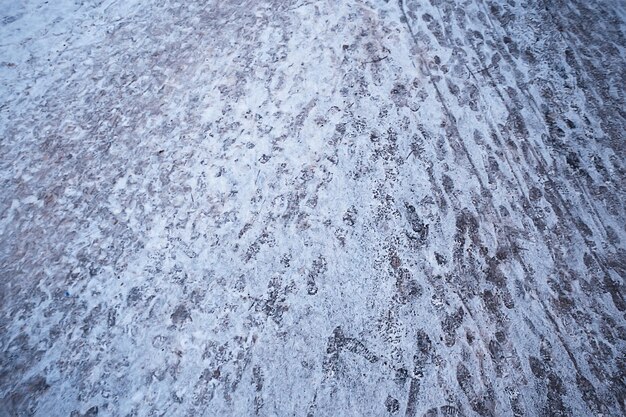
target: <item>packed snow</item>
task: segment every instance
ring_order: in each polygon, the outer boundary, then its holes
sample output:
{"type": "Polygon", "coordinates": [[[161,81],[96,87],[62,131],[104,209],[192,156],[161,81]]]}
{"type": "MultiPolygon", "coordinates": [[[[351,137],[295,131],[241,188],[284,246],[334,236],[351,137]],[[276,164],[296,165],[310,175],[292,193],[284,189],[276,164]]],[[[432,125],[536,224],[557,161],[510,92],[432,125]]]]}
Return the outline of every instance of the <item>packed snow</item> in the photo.
{"type": "Polygon", "coordinates": [[[479,416],[617,416],[626,414],[626,105],[626,3],[618,0],[418,0],[209,1],[139,0],[0,0],[0,417],[9,416],[479,416]]]}

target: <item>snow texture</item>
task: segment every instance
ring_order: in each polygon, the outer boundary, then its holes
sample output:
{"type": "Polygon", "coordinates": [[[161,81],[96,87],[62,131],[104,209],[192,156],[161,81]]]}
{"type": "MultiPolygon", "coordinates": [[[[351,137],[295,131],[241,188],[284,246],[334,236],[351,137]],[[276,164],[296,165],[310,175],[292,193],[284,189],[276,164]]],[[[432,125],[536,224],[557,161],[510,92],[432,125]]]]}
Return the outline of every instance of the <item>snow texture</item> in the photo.
{"type": "Polygon", "coordinates": [[[618,416],[626,414],[626,105],[626,2],[619,0],[391,0],[237,1],[113,0],[0,0],[0,416],[483,416],[618,416]]]}

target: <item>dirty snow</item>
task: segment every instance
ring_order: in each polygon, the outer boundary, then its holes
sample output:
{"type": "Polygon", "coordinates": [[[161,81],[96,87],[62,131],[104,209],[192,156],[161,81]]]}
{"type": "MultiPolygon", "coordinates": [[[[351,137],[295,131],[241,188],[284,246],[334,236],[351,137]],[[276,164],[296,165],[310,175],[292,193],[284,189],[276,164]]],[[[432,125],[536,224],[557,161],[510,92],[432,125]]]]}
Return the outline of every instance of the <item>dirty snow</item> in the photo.
{"type": "Polygon", "coordinates": [[[626,83],[626,4],[621,1],[366,0],[330,1],[0,0],[0,416],[388,416],[617,416],[626,413],[626,187],[624,87],[626,83]]]}

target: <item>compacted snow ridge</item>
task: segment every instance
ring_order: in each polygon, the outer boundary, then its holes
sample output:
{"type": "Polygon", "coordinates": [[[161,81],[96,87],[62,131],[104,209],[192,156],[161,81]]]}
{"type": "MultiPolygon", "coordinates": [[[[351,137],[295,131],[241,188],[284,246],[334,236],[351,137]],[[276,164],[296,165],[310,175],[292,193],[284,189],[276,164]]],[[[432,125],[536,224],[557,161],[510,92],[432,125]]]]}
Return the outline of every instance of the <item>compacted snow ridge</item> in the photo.
{"type": "Polygon", "coordinates": [[[621,416],[626,413],[626,5],[623,0],[49,0],[0,0],[0,416],[135,416],[415,416],[420,417],[621,416]]]}

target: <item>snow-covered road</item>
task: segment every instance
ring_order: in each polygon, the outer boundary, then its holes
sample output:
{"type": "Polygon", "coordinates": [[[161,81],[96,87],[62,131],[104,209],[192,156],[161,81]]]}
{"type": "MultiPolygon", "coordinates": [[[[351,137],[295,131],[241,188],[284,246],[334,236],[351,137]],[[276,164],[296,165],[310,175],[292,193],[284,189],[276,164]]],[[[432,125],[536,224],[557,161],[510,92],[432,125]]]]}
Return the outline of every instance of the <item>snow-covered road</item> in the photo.
{"type": "Polygon", "coordinates": [[[617,416],[626,413],[626,2],[619,0],[403,0],[189,1],[159,0],[0,0],[0,416],[467,416],[617,416]]]}

